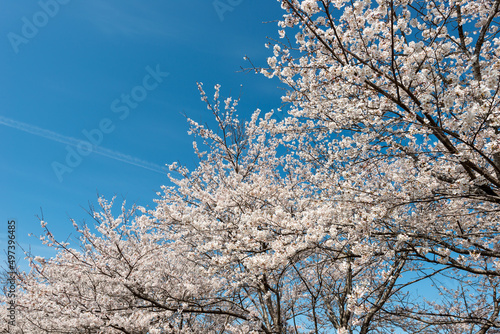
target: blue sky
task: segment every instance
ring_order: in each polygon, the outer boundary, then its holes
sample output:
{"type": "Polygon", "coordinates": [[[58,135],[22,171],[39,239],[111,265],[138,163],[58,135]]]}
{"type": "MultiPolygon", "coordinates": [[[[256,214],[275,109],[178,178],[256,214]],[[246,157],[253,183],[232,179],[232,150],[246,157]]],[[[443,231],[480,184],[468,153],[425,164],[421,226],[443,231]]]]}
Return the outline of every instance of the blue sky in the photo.
{"type": "Polygon", "coordinates": [[[209,122],[210,116],[198,93],[196,82],[203,82],[208,95],[213,94],[213,85],[222,84],[222,95],[242,96],[239,115],[248,115],[257,108],[266,111],[280,106],[281,91],[278,82],[253,73],[242,73],[239,66],[250,67],[243,58],[246,54],[256,65],[264,65],[271,52],[264,47],[268,37],[276,38],[278,29],[275,21],[282,15],[279,2],[270,0],[216,0],[224,11],[216,10],[213,0],[170,1],[166,0],[84,0],[0,1],[0,102],[0,220],[0,245],[5,245],[8,219],[17,219],[17,240],[26,250],[30,244],[34,253],[45,256],[51,255],[30,233],[40,234],[42,230],[36,215],[43,213],[49,227],[58,239],[65,239],[73,230],[69,218],[91,222],[84,209],[97,202],[97,192],[110,199],[116,194],[117,200],[151,207],[161,185],[169,183],[160,166],[176,161],[193,168],[196,162],[184,114],[198,121],[209,122]],[[97,144],[91,154],[80,142],[89,138],[97,144]]]}

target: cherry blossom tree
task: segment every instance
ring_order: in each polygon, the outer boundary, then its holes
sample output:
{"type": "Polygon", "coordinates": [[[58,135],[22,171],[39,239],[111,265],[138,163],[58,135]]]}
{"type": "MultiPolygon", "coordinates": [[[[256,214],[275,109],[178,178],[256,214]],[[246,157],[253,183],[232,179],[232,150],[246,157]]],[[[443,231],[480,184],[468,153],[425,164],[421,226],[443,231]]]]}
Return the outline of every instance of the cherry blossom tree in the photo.
{"type": "Polygon", "coordinates": [[[171,164],[173,186],[164,187],[153,209],[137,207],[113,215],[112,203],[100,198],[101,210],[90,210],[95,227],[76,224],[80,248],[56,240],[47,228],[42,240],[59,251],[54,259],[31,257],[31,272],[19,274],[20,287],[18,332],[24,333],[430,333],[492,333],[500,331],[499,261],[500,257],[500,157],[498,93],[500,82],[499,40],[497,35],[500,0],[403,1],[281,0],[285,13],[280,23],[279,39],[270,43],[273,53],[262,73],[288,86],[284,109],[264,114],[257,110],[246,123],[236,115],[239,100],[221,99],[218,85],[211,100],[199,84],[201,97],[216,119],[213,129],[189,119],[198,165],[194,170],[171,164]]]}
{"type": "Polygon", "coordinates": [[[408,252],[400,249],[401,243],[386,245],[393,251],[383,252],[378,242],[367,237],[357,223],[347,221],[355,218],[354,212],[363,212],[363,205],[342,205],[328,199],[332,193],[324,184],[319,188],[310,165],[302,163],[281,137],[269,135],[268,129],[276,124],[271,112],[260,118],[258,111],[243,126],[235,115],[237,101],[226,99],[221,112],[217,86],[214,102],[209,101],[200,86],[202,97],[212,111],[218,124],[218,131],[213,131],[191,120],[191,132],[199,138],[194,150],[200,158],[199,167],[192,171],[174,164],[170,168],[180,177],[172,179],[174,186],[166,187],[154,210],[141,208],[125,209],[116,217],[112,214],[112,204],[100,198],[101,210],[90,212],[95,221],[95,230],[74,223],[80,238],[81,249],[72,249],[68,243],[57,242],[43,222],[46,233],[41,238],[46,244],[60,251],[54,259],[32,258],[32,272],[19,277],[25,292],[19,300],[19,325],[26,333],[164,333],[205,333],[209,332],[244,333],[287,333],[326,332],[336,328],[339,332],[353,328],[390,328],[395,325],[387,310],[395,311],[402,307],[402,289],[420,278],[414,278],[401,282],[400,275],[411,270],[407,264],[408,252]]]}
{"type": "Polygon", "coordinates": [[[361,203],[373,208],[366,218],[370,223],[369,232],[385,239],[404,240],[412,262],[432,263],[431,271],[451,276],[461,286],[457,291],[443,290],[447,301],[430,309],[425,304],[401,315],[420,320],[423,328],[435,327],[431,330],[474,331],[482,333],[499,326],[497,296],[499,243],[498,205],[500,200],[499,81],[498,1],[310,1],[283,0],[282,6],[287,12],[281,22],[280,40],[273,43],[274,56],[268,59],[269,68],[261,71],[268,76],[276,76],[290,88],[283,100],[292,104],[288,115],[278,128],[290,140],[300,142],[297,148],[303,160],[313,163],[321,180],[331,180],[330,176],[342,174],[336,197],[361,203]]]}

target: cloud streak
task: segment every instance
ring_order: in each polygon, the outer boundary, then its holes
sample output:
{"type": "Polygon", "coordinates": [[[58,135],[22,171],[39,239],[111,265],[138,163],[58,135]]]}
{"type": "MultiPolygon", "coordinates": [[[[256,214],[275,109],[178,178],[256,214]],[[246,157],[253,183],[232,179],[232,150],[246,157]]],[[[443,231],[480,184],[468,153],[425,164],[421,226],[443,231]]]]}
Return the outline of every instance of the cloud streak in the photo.
{"type": "MultiPolygon", "coordinates": [[[[0,124],[40,137],[48,139],[57,142],[77,147],[79,145],[84,145],[88,147],[89,143],[72,137],[62,135],[55,132],[32,125],[14,120],[0,115],[0,124]]],[[[165,174],[166,168],[151,162],[140,159],[123,153],[98,146],[92,145],[92,152],[108,158],[153,171],[161,174],[165,174]]]]}

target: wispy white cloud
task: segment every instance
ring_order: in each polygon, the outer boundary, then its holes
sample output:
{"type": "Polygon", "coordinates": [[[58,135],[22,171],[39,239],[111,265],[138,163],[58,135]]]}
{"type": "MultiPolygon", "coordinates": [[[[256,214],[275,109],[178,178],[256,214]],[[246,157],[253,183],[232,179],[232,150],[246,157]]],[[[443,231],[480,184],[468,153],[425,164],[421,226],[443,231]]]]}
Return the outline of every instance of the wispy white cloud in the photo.
{"type": "MultiPolygon", "coordinates": [[[[55,132],[32,125],[14,120],[0,115],[0,124],[25,132],[54,141],[76,147],[77,146],[87,142],[71,137],[62,135],[55,132]]],[[[153,171],[158,173],[165,174],[166,168],[154,163],[147,161],[116,151],[99,146],[93,146],[92,152],[112,159],[153,171]]]]}

